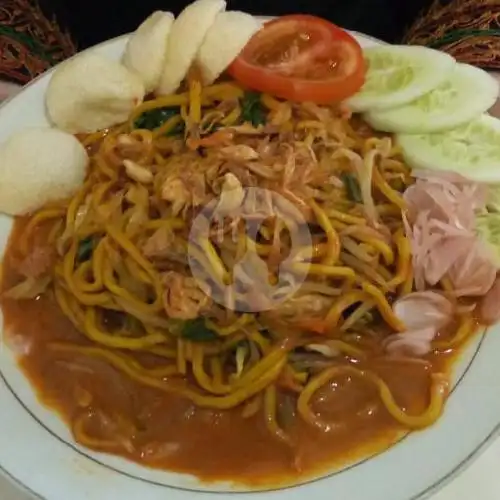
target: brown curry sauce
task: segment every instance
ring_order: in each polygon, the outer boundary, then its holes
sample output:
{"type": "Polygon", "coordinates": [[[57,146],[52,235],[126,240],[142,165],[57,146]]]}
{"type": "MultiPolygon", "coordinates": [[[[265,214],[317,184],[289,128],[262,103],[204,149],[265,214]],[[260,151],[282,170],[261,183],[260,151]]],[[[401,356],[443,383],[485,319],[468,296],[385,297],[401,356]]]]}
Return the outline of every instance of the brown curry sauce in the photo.
{"type": "MultiPolygon", "coordinates": [[[[295,417],[284,427],[295,443],[293,450],[270,434],[261,411],[249,418],[243,418],[240,407],[227,411],[217,411],[197,408],[189,401],[140,385],[100,360],[86,357],[68,357],[47,349],[46,344],[56,341],[79,343],[86,342],[60,310],[54,299],[46,294],[35,300],[14,301],[3,298],[1,303],[7,335],[21,336],[31,343],[30,353],[20,360],[20,366],[34,387],[41,402],[58,413],[70,427],[83,414],[103,414],[107,416],[107,425],[97,424],[95,418],[90,418],[85,426],[86,434],[96,439],[108,440],[123,436],[124,445],[96,447],[97,450],[120,455],[146,466],[193,474],[203,481],[229,480],[255,487],[271,487],[300,482],[387,448],[406,431],[386,411],[375,389],[361,381],[347,377],[334,381],[316,394],[314,408],[326,420],[336,424],[334,432],[324,433],[295,417]]],[[[379,374],[389,386],[398,404],[409,412],[419,413],[427,406],[429,397],[429,369],[419,364],[389,363],[379,358],[366,362],[365,366],[379,374]]],[[[19,281],[16,265],[16,246],[25,221],[17,219],[4,257],[2,290],[6,290],[19,281]]],[[[448,372],[453,352],[428,355],[433,372],[448,372]]],[[[146,356],[139,360],[153,366],[157,358],[146,356]]],[[[93,448],[92,443],[81,443],[93,448]]]]}

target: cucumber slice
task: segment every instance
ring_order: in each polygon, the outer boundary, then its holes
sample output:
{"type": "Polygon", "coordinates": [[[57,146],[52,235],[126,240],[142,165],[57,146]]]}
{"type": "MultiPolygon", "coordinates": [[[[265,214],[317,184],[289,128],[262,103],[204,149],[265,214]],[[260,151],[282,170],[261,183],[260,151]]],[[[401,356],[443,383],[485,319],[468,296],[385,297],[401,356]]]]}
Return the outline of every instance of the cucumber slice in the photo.
{"type": "Polygon", "coordinates": [[[365,49],[364,54],[368,68],[365,83],[360,91],[345,102],[355,112],[364,112],[370,110],[388,109],[406,104],[424,95],[439,85],[448,75],[456,63],[453,57],[445,53],[419,46],[379,46],[365,49]]]}
{"type": "Polygon", "coordinates": [[[446,132],[431,134],[397,134],[396,139],[401,148],[405,161],[413,168],[450,171],[454,171],[472,180],[490,183],[500,183],[500,120],[485,114],[475,120],[455,129],[446,132]]]}
{"type": "Polygon", "coordinates": [[[404,106],[385,110],[368,112],[365,116],[366,121],[377,130],[388,132],[413,133],[432,133],[452,129],[464,124],[478,117],[492,107],[498,98],[499,90],[499,85],[496,79],[485,71],[467,64],[456,64],[449,76],[437,87],[430,92],[404,106]]]}

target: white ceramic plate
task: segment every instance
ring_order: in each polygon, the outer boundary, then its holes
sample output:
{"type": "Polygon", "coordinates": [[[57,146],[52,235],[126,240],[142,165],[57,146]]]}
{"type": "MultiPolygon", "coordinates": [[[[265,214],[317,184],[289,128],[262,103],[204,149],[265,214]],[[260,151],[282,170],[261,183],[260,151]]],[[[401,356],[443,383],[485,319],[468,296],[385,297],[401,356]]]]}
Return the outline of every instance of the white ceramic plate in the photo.
{"type": "MultiPolygon", "coordinates": [[[[485,336],[479,336],[464,354],[454,373],[455,386],[443,416],[435,426],[423,432],[411,434],[385,452],[351,465],[330,475],[290,489],[255,493],[262,500],[301,500],[307,496],[316,500],[329,500],[333,497],[340,500],[415,500],[424,498],[441,486],[466,464],[495,434],[500,421],[500,373],[500,328],[496,327],[485,336]]],[[[144,468],[120,458],[92,452],[75,444],[67,428],[54,413],[40,406],[29,384],[17,367],[15,358],[7,347],[0,350],[0,470],[35,497],[48,500],[85,500],[89,499],[118,500],[140,498],[146,500],[190,500],[196,490],[201,498],[212,500],[232,491],[231,499],[240,500],[249,495],[227,483],[204,485],[191,476],[171,473],[144,468]]],[[[44,93],[51,75],[49,71],[0,108],[0,142],[15,131],[31,126],[47,125],[44,110],[44,93]]],[[[120,59],[128,37],[123,36],[90,49],[113,59],[120,59]]],[[[12,223],[11,219],[0,216],[0,253],[4,251],[12,223]]],[[[367,37],[356,35],[364,47],[376,43],[367,37]]],[[[210,449],[206,458],[210,461],[210,449]]]]}

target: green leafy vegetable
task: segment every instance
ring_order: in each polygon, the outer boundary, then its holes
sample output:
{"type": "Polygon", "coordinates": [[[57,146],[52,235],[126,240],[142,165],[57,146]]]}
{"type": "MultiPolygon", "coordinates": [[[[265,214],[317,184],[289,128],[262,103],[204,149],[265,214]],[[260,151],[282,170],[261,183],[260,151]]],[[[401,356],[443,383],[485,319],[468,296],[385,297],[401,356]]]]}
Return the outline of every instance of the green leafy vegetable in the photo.
{"type": "Polygon", "coordinates": [[[341,177],[348,195],[349,199],[357,203],[362,203],[363,201],[360,186],[355,176],[349,173],[343,173],[341,177]]]}
{"type": "Polygon", "coordinates": [[[218,339],[217,333],[207,327],[203,318],[198,318],[193,320],[188,320],[184,322],[180,331],[181,337],[185,339],[197,342],[201,342],[214,340],[218,339]]]}
{"type": "Polygon", "coordinates": [[[250,122],[255,127],[262,125],[266,123],[266,113],[264,108],[261,103],[261,94],[257,92],[253,92],[247,91],[244,95],[240,100],[240,104],[242,109],[241,118],[246,122],[250,122]]]}
{"type": "Polygon", "coordinates": [[[88,237],[82,240],[81,240],[78,247],[77,254],[76,258],[78,262],[83,262],[88,260],[91,258],[96,242],[93,237],[88,237]]]}
{"type": "MultiPolygon", "coordinates": [[[[171,118],[179,114],[179,108],[163,107],[147,111],[140,115],[134,123],[134,127],[138,129],[145,129],[152,130],[158,128],[171,118]]],[[[165,135],[176,135],[184,133],[184,122],[181,122],[174,127],[165,135]]]]}
{"type": "Polygon", "coordinates": [[[500,184],[493,184],[488,186],[487,207],[490,212],[500,212],[500,184]]]}
{"type": "Polygon", "coordinates": [[[476,216],[476,231],[483,242],[487,245],[491,252],[495,265],[500,268],[500,213],[495,212],[493,213],[487,213],[476,216]]]}

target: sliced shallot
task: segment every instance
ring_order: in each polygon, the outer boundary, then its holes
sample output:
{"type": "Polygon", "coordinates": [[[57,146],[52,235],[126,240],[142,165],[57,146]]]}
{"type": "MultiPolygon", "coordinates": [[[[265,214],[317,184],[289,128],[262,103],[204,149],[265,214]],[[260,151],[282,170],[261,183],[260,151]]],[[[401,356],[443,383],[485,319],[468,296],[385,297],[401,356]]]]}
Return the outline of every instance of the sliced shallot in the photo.
{"type": "Polygon", "coordinates": [[[404,222],[407,236],[411,240],[413,266],[416,286],[417,290],[425,290],[427,285],[434,286],[446,276],[453,286],[455,296],[484,296],[491,287],[496,275],[497,268],[486,246],[476,233],[476,219],[478,211],[485,208],[487,197],[487,188],[483,185],[468,180],[457,174],[451,173],[417,171],[412,174],[417,178],[416,183],[405,191],[404,197],[408,207],[408,212],[404,222]]]}
{"type": "Polygon", "coordinates": [[[405,332],[393,335],[387,339],[386,348],[390,354],[410,354],[421,357],[431,351],[431,342],[439,331],[452,321],[455,311],[455,306],[448,298],[434,291],[424,291],[411,293],[396,301],[393,307],[394,313],[404,324],[406,328],[405,332]]]}

